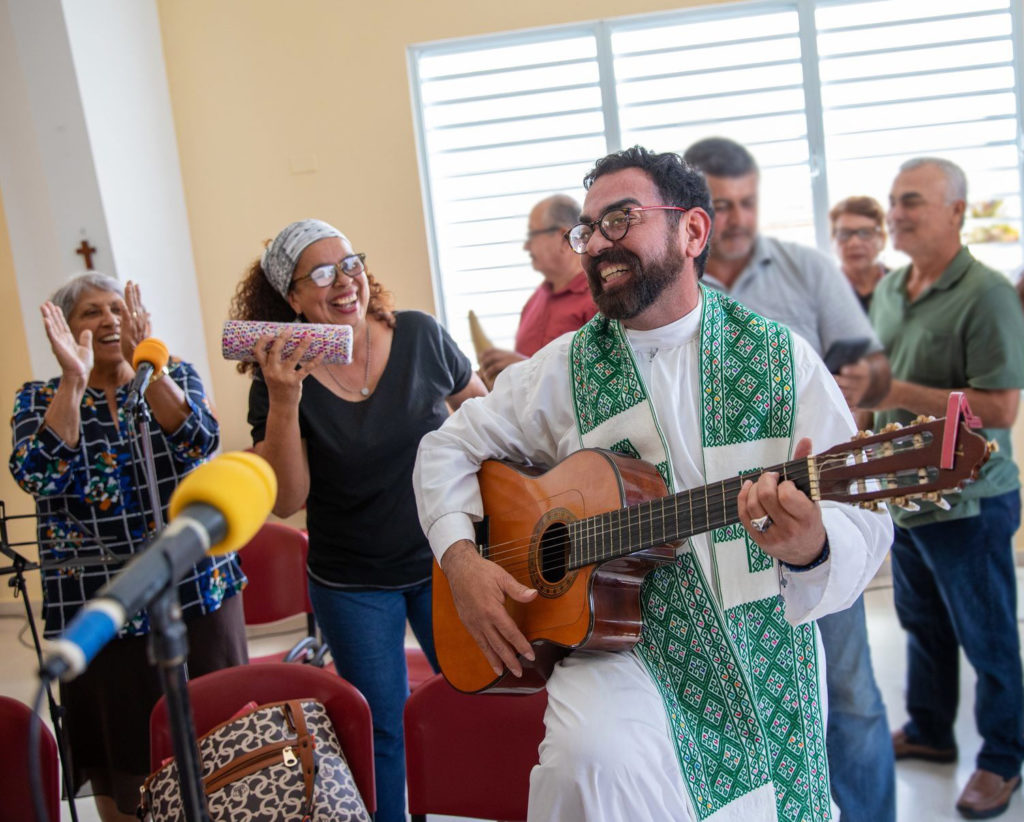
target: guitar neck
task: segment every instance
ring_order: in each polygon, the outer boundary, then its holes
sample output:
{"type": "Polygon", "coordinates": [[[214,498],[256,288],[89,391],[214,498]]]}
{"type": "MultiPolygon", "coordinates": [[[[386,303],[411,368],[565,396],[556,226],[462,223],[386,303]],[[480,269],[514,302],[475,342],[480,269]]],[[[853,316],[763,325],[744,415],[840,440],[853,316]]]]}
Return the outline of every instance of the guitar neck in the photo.
{"type": "Polygon", "coordinates": [[[613,559],[690,537],[739,522],[737,495],[747,476],[754,479],[764,471],[778,472],[781,481],[791,480],[805,493],[811,493],[810,464],[807,459],[799,459],[675,494],[573,522],[570,527],[571,541],[570,569],[613,559]]]}

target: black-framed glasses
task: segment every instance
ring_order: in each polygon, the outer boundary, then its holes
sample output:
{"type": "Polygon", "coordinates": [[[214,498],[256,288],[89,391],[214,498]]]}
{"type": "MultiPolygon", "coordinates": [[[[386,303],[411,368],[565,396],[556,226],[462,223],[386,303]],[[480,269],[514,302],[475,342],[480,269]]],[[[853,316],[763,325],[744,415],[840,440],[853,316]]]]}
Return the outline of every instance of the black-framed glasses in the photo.
{"type": "Polygon", "coordinates": [[[588,223],[580,223],[573,226],[564,236],[573,251],[583,255],[596,227],[609,242],[621,240],[626,236],[629,226],[642,220],[640,212],[651,210],[671,210],[686,212],[689,208],[674,206],[659,205],[616,208],[607,211],[596,221],[588,223]]]}
{"type": "Polygon", "coordinates": [[[342,258],[338,263],[321,265],[315,268],[308,274],[295,278],[292,282],[292,288],[302,280],[309,279],[316,285],[322,288],[329,287],[335,283],[340,272],[353,280],[366,272],[365,261],[366,255],[362,253],[355,253],[342,258]]]}
{"type": "Polygon", "coordinates": [[[837,243],[844,244],[854,237],[864,241],[868,241],[881,234],[881,228],[876,226],[856,229],[837,229],[834,235],[837,243]]]}
{"type": "Polygon", "coordinates": [[[526,236],[526,242],[529,242],[536,237],[542,235],[561,231],[561,226],[550,226],[545,228],[529,230],[526,236]]]}

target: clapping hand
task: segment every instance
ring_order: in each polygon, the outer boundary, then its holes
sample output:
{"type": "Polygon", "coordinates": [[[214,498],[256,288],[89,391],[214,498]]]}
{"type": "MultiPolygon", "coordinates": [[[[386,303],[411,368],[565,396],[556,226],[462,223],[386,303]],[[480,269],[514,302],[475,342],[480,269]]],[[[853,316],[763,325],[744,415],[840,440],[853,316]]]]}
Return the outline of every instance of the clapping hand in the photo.
{"type": "Polygon", "coordinates": [[[120,339],[122,354],[127,362],[133,363],[135,349],[138,343],[151,335],[151,315],[145,308],[141,300],[141,293],[139,285],[131,281],[126,282],[124,300],[118,301],[121,314],[120,331],[120,339]]]}
{"type": "Polygon", "coordinates": [[[71,378],[86,381],[94,364],[93,335],[91,330],[83,330],[78,340],[75,339],[61,309],[51,302],[47,301],[40,307],[45,330],[56,358],[62,370],[62,378],[71,378]]]}

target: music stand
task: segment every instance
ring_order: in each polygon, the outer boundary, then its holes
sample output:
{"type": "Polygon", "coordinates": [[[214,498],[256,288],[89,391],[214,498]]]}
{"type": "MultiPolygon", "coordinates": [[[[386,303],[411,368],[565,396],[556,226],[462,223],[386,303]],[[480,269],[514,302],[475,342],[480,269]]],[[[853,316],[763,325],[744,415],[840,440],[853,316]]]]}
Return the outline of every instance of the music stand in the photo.
{"type": "MultiPolygon", "coordinates": [[[[35,542],[13,543],[9,540],[7,525],[9,520],[20,519],[38,519],[37,514],[7,516],[5,502],[0,499],[0,552],[13,563],[7,567],[0,567],[0,576],[11,575],[8,585],[15,591],[15,598],[22,597],[38,665],[42,667],[43,661],[41,644],[26,584],[25,572],[43,569],[43,563],[32,562],[13,549],[17,546],[39,544],[35,542]]],[[[57,744],[63,781],[72,822],[78,821],[74,790],[62,726],[63,708],[55,701],[49,682],[46,682],[46,691],[50,716],[57,744]]],[[[105,547],[100,544],[105,552],[109,553],[105,547]]]]}

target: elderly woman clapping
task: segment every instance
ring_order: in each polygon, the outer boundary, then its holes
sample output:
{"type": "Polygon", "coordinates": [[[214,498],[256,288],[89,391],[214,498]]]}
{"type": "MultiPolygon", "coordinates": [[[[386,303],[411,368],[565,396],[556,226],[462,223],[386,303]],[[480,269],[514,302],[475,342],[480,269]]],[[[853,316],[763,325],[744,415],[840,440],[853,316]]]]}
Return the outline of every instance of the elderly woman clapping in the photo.
{"type": "MultiPolygon", "coordinates": [[[[150,334],[150,316],[143,306],[139,286],[92,272],[73,278],[41,306],[42,320],[61,374],[46,382],[27,382],[17,393],[12,423],[14,445],[9,467],[19,486],[35,498],[38,520],[46,637],[58,635],[78,609],[120,570],[124,562],[148,543],[155,521],[147,488],[142,487],[141,449],[123,408],[134,373],[131,363],[137,342],[150,334]]],[[[119,638],[102,650],[84,674],[61,688],[76,791],[89,784],[103,820],[134,819],[141,784],[149,770],[148,717],[160,693],[159,680],[146,661],[147,616],[140,611],[123,626],[119,638]]],[[[183,476],[205,460],[218,445],[219,429],[196,371],[186,362],[174,359],[152,379],[144,395],[156,424],[149,426],[164,520],[170,494],[183,476]]],[[[234,553],[199,562],[178,587],[189,638],[189,673],[194,676],[247,660],[241,598],[235,596],[245,582],[234,553]]]]}

